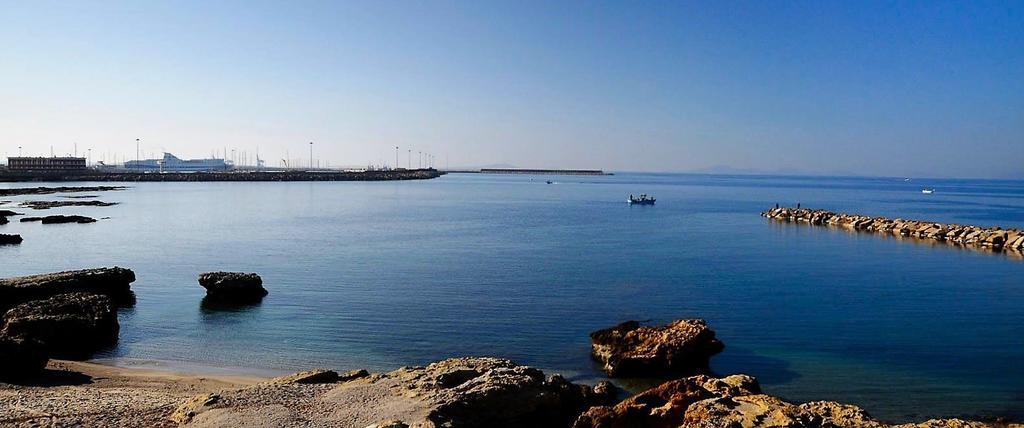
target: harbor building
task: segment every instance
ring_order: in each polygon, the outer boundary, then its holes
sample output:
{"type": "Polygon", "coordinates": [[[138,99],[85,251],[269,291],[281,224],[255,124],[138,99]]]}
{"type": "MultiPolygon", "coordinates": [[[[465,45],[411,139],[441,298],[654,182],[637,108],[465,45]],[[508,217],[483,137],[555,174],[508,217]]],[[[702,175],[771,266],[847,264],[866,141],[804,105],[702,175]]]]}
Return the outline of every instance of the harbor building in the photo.
{"type": "Polygon", "coordinates": [[[86,158],[74,157],[8,157],[8,163],[7,168],[12,171],[70,171],[85,170],[87,167],[86,162],[86,158]]]}
{"type": "Polygon", "coordinates": [[[200,172],[225,171],[230,169],[231,164],[224,159],[211,158],[209,159],[197,159],[183,160],[169,153],[164,153],[162,159],[151,159],[126,161],[123,168],[133,171],[183,172],[200,172]]]}

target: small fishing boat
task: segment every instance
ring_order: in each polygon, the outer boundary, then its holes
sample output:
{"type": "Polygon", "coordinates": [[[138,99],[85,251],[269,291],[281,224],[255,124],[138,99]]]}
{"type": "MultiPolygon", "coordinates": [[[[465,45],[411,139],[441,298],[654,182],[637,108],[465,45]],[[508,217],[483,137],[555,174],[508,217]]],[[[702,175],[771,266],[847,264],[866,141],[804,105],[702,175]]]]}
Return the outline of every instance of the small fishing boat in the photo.
{"type": "Polygon", "coordinates": [[[642,194],[637,197],[630,195],[627,201],[630,205],[654,205],[656,200],[656,199],[645,194],[642,194]]]}
{"type": "Polygon", "coordinates": [[[549,180],[548,181],[547,179],[546,184],[553,184],[553,181],[549,180]]]}
{"type": "Polygon", "coordinates": [[[926,188],[921,190],[921,192],[924,194],[930,194],[934,193],[935,190],[933,189],[926,188]]]}

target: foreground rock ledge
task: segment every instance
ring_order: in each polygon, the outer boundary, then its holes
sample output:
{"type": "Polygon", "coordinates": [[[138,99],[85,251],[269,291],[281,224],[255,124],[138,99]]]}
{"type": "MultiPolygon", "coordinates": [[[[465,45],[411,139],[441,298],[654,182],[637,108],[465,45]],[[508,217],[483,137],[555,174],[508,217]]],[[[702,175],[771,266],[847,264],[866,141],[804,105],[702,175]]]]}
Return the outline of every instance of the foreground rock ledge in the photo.
{"type": "Polygon", "coordinates": [[[134,297],[131,291],[130,284],[135,281],[135,274],[129,269],[117,267],[101,268],[60,272],[0,279],[0,311],[5,311],[16,305],[30,301],[45,299],[60,294],[79,292],[86,292],[105,295],[109,297],[117,304],[130,303],[134,297]]]}
{"type": "Polygon", "coordinates": [[[710,357],[721,352],[725,345],[715,337],[715,332],[708,327],[703,319],[683,319],[659,326],[641,326],[638,321],[628,321],[607,329],[599,330],[591,334],[593,357],[603,363],[603,369],[610,377],[645,377],[675,375],[689,375],[707,372],[710,357]]]}
{"type": "Polygon", "coordinates": [[[176,422],[205,427],[238,426],[328,426],[360,427],[405,424],[415,427],[568,427],[583,411],[592,406],[613,404],[614,391],[610,384],[603,383],[594,388],[570,383],[558,375],[546,376],[542,371],[498,358],[450,358],[426,366],[402,368],[388,373],[363,376],[333,384],[267,383],[244,389],[200,395],[182,404],[170,418],[176,422]]]}
{"type": "Polygon", "coordinates": [[[893,425],[876,420],[860,407],[827,401],[792,404],[773,396],[763,394],[756,380],[748,375],[735,375],[720,379],[700,375],[671,381],[635,395],[614,406],[599,406],[591,408],[579,417],[572,427],[577,428],[715,428],[722,427],[751,428],[758,427],[791,428],[948,428],[1021,427],[1017,424],[992,425],[955,419],[931,420],[920,423],[893,425]]]}
{"type": "Polygon", "coordinates": [[[254,273],[228,272],[209,272],[200,274],[197,282],[207,290],[207,298],[215,301],[245,303],[258,301],[269,293],[263,286],[261,277],[254,273]]]}
{"type": "Polygon", "coordinates": [[[941,242],[955,245],[1018,253],[1024,253],[1024,231],[1016,229],[1003,229],[999,227],[984,228],[978,226],[940,223],[914,220],[894,219],[839,213],[815,209],[778,207],[762,212],[763,217],[781,221],[806,223],[814,225],[825,225],[870,232],[941,242]]]}

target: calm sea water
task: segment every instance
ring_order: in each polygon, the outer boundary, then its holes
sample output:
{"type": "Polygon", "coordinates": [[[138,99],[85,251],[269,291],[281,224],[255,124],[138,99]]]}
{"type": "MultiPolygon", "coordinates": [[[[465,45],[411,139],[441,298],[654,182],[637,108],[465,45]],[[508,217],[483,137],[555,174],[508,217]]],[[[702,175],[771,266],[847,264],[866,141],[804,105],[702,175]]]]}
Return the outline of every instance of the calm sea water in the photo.
{"type": "MultiPolygon", "coordinates": [[[[891,420],[964,415],[1024,415],[1024,261],[1013,257],[831,229],[773,223],[758,215],[776,202],[868,214],[1024,228],[1024,182],[630,174],[601,177],[554,177],[555,184],[545,185],[546,177],[455,174],[431,181],[362,183],[140,183],[125,191],[97,193],[101,200],[122,203],[113,207],[56,208],[48,213],[72,213],[111,218],[91,225],[8,224],[0,232],[23,234],[23,245],[0,248],[0,277],[115,264],[132,268],[138,275],[136,307],[121,312],[121,344],[101,357],[204,366],[284,371],[317,366],[382,370],[459,355],[499,355],[585,381],[602,377],[588,357],[590,332],[631,318],[659,322],[685,317],[706,317],[728,348],[711,362],[718,373],[748,373],[759,377],[767,391],[794,401],[831,399],[863,405],[872,415],[891,420]],[[203,309],[197,273],[213,270],[258,271],[271,293],[261,305],[233,312],[203,309]],[[646,192],[659,198],[656,206],[627,207],[626,196],[646,192]],[[921,195],[921,187],[936,187],[934,195],[921,195]]],[[[16,201],[60,199],[50,195],[7,198],[16,201]]]]}

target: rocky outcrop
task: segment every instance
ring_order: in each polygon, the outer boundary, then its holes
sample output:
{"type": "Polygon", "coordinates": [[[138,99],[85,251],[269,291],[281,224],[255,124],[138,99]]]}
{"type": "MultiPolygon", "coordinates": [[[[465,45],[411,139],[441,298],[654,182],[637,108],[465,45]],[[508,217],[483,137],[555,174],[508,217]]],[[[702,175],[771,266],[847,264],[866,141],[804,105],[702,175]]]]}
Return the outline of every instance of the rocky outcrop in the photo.
{"type": "Polygon", "coordinates": [[[60,186],[62,187],[43,187],[21,188],[14,188],[0,189],[0,196],[32,195],[36,195],[60,193],[87,192],[113,191],[126,189],[128,187],[120,186],[96,186],[88,187],[84,186],[68,187],[60,186]]]}
{"type": "Polygon", "coordinates": [[[1003,229],[999,227],[982,228],[978,226],[940,223],[914,220],[894,219],[839,213],[815,209],[778,207],[763,212],[761,216],[780,221],[830,226],[862,231],[919,239],[961,246],[1008,252],[1019,254],[1024,253],[1024,231],[1017,229],[1003,229]]]}
{"type": "Polygon", "coordinates": [[[594,405],[607,405],[614,402],[614,388],[605,382],[594,388],[570,383],[558,375],[547,376],[541,371],[501,358],[450,358],[424,366],[406,367],[387,373],[363,376],[353,380],[331,384],[266,383],[245,389],[198,396],[179,407],[172,417],[173,421],[199,427],[244,426],[249,423],[261,423],[279,426],[330,426],[365,427],[369,426],[460,427],[567,427],[586,409],[594,405]]]}
{"type": "Polygon", "coordinates": [[[26,201],[21,203],[20,206],[30,208],[36,210],[42,210],[61,207],[74,206],[92,206],[103,207],[117,205],[117,203],[112,203],[95,200],[91,200],[89,201],[26,201]]]}
{"type": "Polygon", "coordinates": [[[9,223],[9,221],[8,217],[16,216],[21,214],[12,211],[6,210],[0,210],[0,225],[3,225],[9,223]]]}
{"type": "Polygon", "coordinates": [[[97,221],[96,219],[89,217],[77,215],[50,215],[52,216],[38,217],[26,217],[19,220],[22,222],[40,222],[43,224],[58,224],[75,223],[80,224],[93,223],[97,221]]]}
{"type": "Polygon", "coordinates": [[[34,377],[42,371],[49,359],[39,345],[31,340],[17,339],[12,339],[0,337],[0,381],[17,381],[34,377]]]}
{"type": "Polygon", "coordinates": [[[739,428],[771,427],[776,428],[933,428],[945,427],[972,428],[988,427],[991,425],[954,419],[944,420],[932,420],[916,424],[891,425],[873,418],[864,410],[856,406],[827,401],[793,404],[773,396],[762,393],[755,379],[745,375],[735,375],[720,379],[703,376],[697,376],[671,381],[628,398],[614,406],[593,407],[579,417],[573,428],[718,428],[722,427],[739,428]]]}
{"type": "Polygon", "coordinates": [[[16,305],[33,300],[45,299],[56,295],[77,292],[85,292],[106,295],[118,304],[132,303],[134,296],[131,291],[130,285],[135,279],[134,273],[128,269],[117,267],[112,267],[61,272],[0,279],[0,311],[4,311],[16,305]]]}
{"type": "Polygon", "coordinates": [[[659,326],[642,326],[636,321],[628,321],[607,329],[600,330],[591,334],[592,348],[592,356],[603,364],[603,369],[610,377],[642,377],[676,375],[689,375],[707,372],[710,357],[721,352],[725,345],[715,337],[715,332],[708,327],[703,319],[683,319],[659,326]]]}
{"type": "Polygon", "coordinates": [[[614,400],[614,387],[605,382],[597,388],[573,384],[558,375],[547,377],[539,369],[518,365],[508,360],[493,358],[455,358],[434,363],[427,366],[401,369],[388,375],[407,379],[406,387],[433,395],[436,406],[426,417],[436,425],[452,427],[524,427],[566,427],[583,411],[591,406],[609,403],[614,400]]]}
{"type": "Polygon", "coordinates": [[[208,272],[200,275],[198,279],[200,285],[207,289],[207,298],[217,302],[246,303],[258,301],[268,294],[267,290],[263,287],[261,277],[254,273],[226,272],[208,272]]]}
{"type": "Polygon", "coordinates": [[[0,245],[14,245],[19,244],[24,240],[21,236],[17,234],[0,234],[0,245]]]}
{"type": "Polygon", "coordinates": [[[115,344],[118,339],[119,327],[116,310],[110,298],[102,295],[79,292],[59,295],[43,300],[36,300],[21,304],[7,311],[3,317],[0,339],[31,341],[38,342],[50,357],[77,359],[87,358],[99,349],[115,344]]]}

